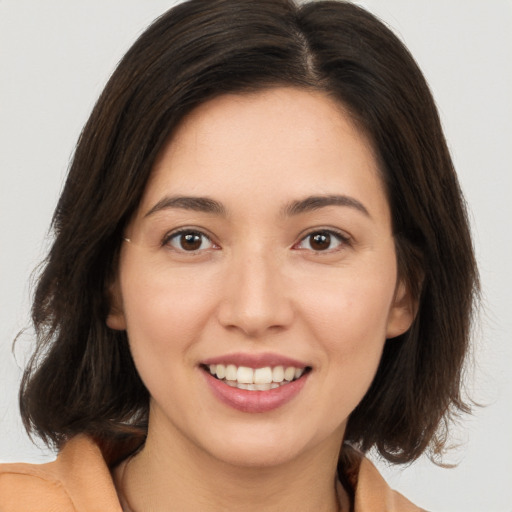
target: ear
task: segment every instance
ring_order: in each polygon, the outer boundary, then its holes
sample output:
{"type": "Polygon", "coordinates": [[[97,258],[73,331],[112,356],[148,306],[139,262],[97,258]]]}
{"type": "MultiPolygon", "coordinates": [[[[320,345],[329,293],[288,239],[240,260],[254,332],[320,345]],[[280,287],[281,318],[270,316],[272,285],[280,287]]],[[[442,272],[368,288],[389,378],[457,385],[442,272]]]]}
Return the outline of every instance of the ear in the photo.
{"type": "Polygon", "coordinates": [[[106,320],[106,325],[110,328],[116,330],[126,330],[126,324],[120,287],[117,279],[109,286],[107,291],[108,299],[110,305],[108,314],[106,320]]]}
{"type": "Polygon", "coordinates": [[[408,286],[401,280],[398,284],[396,288],[392,306],[389,313],[387,326],[386,337],[387,339],[396,337],[406,332],[411,326],[416,314],[418,305],[417,300],[413,298],[408,286]]]}

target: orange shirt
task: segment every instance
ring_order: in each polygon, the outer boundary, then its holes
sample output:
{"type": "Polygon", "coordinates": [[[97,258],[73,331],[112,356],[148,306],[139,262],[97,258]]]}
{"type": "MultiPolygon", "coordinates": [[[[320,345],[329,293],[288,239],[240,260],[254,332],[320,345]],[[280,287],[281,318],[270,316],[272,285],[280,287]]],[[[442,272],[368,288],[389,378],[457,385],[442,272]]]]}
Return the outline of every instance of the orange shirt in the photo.
{"type": "MultiPolygon", "coordinates": [[[[67,442],[54,462],[39,465],[20,463],[0,465],[0,512],[122,512],[110,471],[99,447],[88,436],[80,435],[67,442]]],[[[421,510],[395,491],[391,490],[372,463],[361,455],[354,472],[356,476],[354,512],[421,512],[421,510]]]]}

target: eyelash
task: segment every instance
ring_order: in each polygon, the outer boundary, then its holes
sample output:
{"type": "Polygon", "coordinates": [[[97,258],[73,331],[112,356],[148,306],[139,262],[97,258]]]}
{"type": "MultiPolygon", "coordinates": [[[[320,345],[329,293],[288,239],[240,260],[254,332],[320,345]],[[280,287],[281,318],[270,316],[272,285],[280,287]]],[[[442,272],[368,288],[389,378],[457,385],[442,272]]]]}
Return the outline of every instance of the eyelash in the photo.
{"type": "Polygon", "coordinates": [[[301,238],[300,241],[293,245],[292,248],[296,248],[300,250],[310,250],[318,254],[323,253],[331,253],[336,251],[345,246],[351,246],[351,239],[345,234],[336,230],[330,229],[316,229],[311,231],[301,238]],[[311,240],[310,243],[310,248],[299,248],[298,246],[303,243],[307,240],[311,238],[316,235],[322,235],[327,237],[330,243],[334,237],[339,243],[337,247],[320,250],[316,250],[311,247],[311,240]]]}
{"type": "Polygon", "coordinates": [[[219,248],[219,246],[213,242],[211,238],[200,230],[191,228],[184,228],[177,231],[172,232],[165,236],[161,244],[163,246],[171,246],[173,249],[183,253],[196,254],[202,251],[201,248],[202,247],[192,250],[187,250],[183,248],[174,247],[170,242],[174,239],[179,240],[180,237],[184,235],[195,235],[201,237],[203,240],[201,243],[202,246],[204,239],[208,241],[215,247],[211,247],[203,250],[207,250],[219,248]]]}
{"type": "MultiPolygon", "coordinates": [[[[336,230],[330,229],[316,229],[308,233],[304,236],[296,243],[292,245],[292,249],[301,250],[308,250],[318,254],[335,252],[342,247],[351,245],[351,239],[345,234],[336,230]],[[335,248],[320,249],[316,250],[311,247],[311,240],[314,235],[320,235],[325,236],[330,245],[333,238],[339,243],[335,248]],[[309,239],[309,247],[299,247],[309,239]]],[[[170,233],[163,238],[161,246],[170,246],[175,250],[182,253],[186,253],[193,255],[209,250],[220,248],[211,238],[200,230],[191,228],[184,228],[170,233]],[[196,249],[188,250],[181,247],[176,247],[171,244],[171,240],[177,240],[184,235],[194,235],[202,238],[201,245],[196,249]],[[210,242],[212,247],[200,249],[205,240],[210,242]]]]}

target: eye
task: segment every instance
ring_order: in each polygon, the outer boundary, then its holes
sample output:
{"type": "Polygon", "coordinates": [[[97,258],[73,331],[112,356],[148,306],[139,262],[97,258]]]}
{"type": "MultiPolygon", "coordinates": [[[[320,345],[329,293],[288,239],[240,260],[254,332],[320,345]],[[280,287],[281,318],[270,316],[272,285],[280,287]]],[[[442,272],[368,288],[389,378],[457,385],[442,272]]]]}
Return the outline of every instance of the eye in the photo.
{"type": "Polygon", "coordinates": [[[329,230],[320,230],[309,233],[296,244],[292,247],[295,249],[303,249],[318,252],[335,250],[341,247],[341,246],[349,244],[349,238],[340,233],[329,230]]]}
{"type": "Polygon", "coordinates": [[[165,237],[162,243],[163,246],[169,246],[176,251],[185,252],[196,252],[218,248],[218,247],[208,236],[201,232],[196,230],[186,229],[175,232],[165,237]]]}

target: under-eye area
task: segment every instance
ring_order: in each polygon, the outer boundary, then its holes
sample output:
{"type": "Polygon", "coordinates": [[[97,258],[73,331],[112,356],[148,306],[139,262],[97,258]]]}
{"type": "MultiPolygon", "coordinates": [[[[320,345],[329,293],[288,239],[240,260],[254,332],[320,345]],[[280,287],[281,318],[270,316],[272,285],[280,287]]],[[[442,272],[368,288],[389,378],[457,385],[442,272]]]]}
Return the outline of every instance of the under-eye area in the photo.
{"type": "Polygon", "coordinates": [[[201,365],[201,368],[217,379],[232,387],[245,390],[254,391],[266,391],[277,388],[299,379],[311,371],[311,367],[275,366],[273,367],[269,366],[258,368],[253,368],[231,364],[226,365],[220,364],[214,364],[210,365],[201,365]]]}

